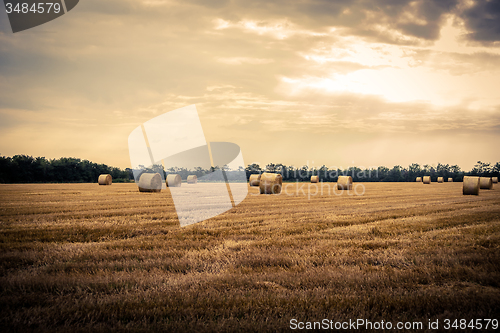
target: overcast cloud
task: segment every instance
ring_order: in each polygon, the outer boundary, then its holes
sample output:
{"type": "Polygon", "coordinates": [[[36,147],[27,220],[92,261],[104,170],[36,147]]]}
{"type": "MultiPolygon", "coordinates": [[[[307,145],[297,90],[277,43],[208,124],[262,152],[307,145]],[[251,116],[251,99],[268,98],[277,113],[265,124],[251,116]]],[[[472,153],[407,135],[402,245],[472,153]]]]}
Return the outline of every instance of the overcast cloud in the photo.
{"type": "Polygon", "coordinates": [[[434,164],[438,162],[457,164],[468,170],[478,160],[493,162],[500,160],[497,147],[500,137],[500,98],[497,91],[500,84],[500,5],[494,1],[400,1],[390,0],[360,1],[163,1],[85,0],[61,18],[35,28],[12,34],[5,11],[0,12],[0,153],[4,155],[26,154],[51,158],[72,156],[121,167],[129,167],[127,136],[136,126],[157,115],[190,104],[197,105],[208,141],[233,141],[241,146],[246,163],[258,162],[264,165],[270,162],[300,165],[311,163],[341,166],[357,165],[434,164]]]}

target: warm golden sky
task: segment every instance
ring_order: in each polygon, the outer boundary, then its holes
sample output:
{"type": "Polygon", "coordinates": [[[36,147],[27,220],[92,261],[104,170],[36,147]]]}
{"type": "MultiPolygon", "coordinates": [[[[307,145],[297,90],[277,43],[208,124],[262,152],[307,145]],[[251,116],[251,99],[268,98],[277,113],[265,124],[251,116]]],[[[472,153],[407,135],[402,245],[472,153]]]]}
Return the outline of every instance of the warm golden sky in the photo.
{"type": "Polygon", "coordinates": [[[140,124],[162,113],[191,104],[197,105],[207,141],[229,141],[240,145],[246,163],[283,163],[289,165],[366,166],[450,163],[469,170],[476,161],[500,162],[500,1],[427,1],[385,0],[242,1],[83,0],[69,13],[44,25],[12,34],[4,8],[0,9],[0,154],[7,156],[22,154],[52,158],[71,156],[120,167],[130,167],[127,143],[128,134],[140,124]]]}

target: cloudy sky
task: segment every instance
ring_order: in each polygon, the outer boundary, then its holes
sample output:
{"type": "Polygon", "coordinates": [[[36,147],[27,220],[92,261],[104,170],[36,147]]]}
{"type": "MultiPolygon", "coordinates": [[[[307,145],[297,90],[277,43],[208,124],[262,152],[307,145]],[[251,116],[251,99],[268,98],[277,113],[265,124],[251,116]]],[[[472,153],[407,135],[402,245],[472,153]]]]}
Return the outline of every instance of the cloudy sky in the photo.
{"type": "Polygon", "coordinates": [[[500,1],[418,0],[307,0],[300,1],[186,0],[84,0],[64,16],[43,25],[13,34],[5,10],[0,9],[0,154],[6,156],[21,154],[51,158],[76,157],[123,168],[130,167],[127,138],[134,128],[157,115],[196,103],[207,141],[230,141],[241,146],[245,163],[283,163],[289,165],[366,166],[450,163],[468,170],[478,161],[500,162],[500,1]]]}

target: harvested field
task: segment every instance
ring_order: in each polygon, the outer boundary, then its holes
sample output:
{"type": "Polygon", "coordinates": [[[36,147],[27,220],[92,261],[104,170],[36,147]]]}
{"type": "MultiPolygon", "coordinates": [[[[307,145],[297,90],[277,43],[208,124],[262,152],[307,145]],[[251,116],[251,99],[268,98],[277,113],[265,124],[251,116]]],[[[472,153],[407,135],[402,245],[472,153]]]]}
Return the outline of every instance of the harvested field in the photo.
{"type": "Polygon", "coordinates": [[[373,321],[409,322],[422,321],[426,332],[428,320],[463,319],[500,319],[500,186],[480,191],[479,196],[462,196],[462,182],[444,185],[413,183],[364,183],[365,193],[358,196],[336,190],[337,184],[284,183],[281,195],[258,195],[259,187],[249,187],[249,195],[240,205],[217,217],[188,227],[180,228],[168,189],[158,193],[140,193],[135,184],[115,184],[108,186],[88,184],[0,185],[0,326],[3,331],[95,331],[124,330],[276,332],[289,330],[292,318],[302,322],[323,320],[346,321],[362,318],[373,321]]]}

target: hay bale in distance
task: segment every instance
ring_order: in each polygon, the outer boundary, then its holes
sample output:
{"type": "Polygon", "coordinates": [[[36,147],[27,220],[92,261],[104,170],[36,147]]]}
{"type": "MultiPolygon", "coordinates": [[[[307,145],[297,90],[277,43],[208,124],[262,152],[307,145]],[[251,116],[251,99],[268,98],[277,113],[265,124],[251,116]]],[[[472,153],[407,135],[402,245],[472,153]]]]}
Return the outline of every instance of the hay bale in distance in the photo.
{"type": "Polygon", "coordinates": [[[259,186],[260,184],[261,174],[251,174],[249,178],[249,182],[250,186],[259,186]]]}
{"type": "Polygon", "coordinates": [[[463,180],[463,195],[478,195],[480,186],[479,185],[479,177],[477,177],[465,176],[463,180]]]}
{"type": "Polygon", "coordinates": [[[187,178],[187,183],[190,184],[197,184],[197,176],[195,175],[189,175],[187,178]]]}
{"type": "Polygon", "coordinates": [[[167,174],[166,185],[168,187],[180,187],[182,182],[181,176],[178,174],[169,174],[168,176],[167,174]]]}
{"type": "Polygon", "coordinates": [[[351,190],[352,188],[352,182],[353,184],[352,177],[350,176],[339,176],[337,182],[337,189],[340,190],[351,190]]]}
{"type": "Polygon", "coordinates": [[[416,182],[422,182],[422,177],[417,177],[416,180],[416,182]]]}
{"type": "Polygon", "coordinates": [[[498,177],[492,177],[492,183],[496,184],[497,182],[498,184],[498,177]]]}
{"type": "Polygon", "coordinates": [[[260,185],[259,183],[260,190],[260,194],[279,194],[281,193],[282,185],[282,178],[281,174],[269,173],[263,173],[260,178],[260,185]]]}
{"type": "Polygon", "coordinates": [[[442,177],[438,177],[437,183],[438,182],[439,183],[443,183],[444,182],[444,178],[442,177]]]}
{"type": "Polygon", "coordinates": [[[112,183],[112,176],[109,174],[101,174],[98,178],[98,184],[101,185],[111,185],[112,183]]]}
{"type": "Polygon", "coordinates": [[[493,185],[491,177],[480,177],[480,189],[487,189],[489,190],[493,188],[493,185]]]}
{"type": "Polygon", "coordinates": [[[423,183],[426,184],[431,184],[431,177],[429,176],[424,176],[423,179],[423,183]]]}
{"type": "Polygon", "coordinates": [[[158,173],[143,173],[140,177],[138,185],[140,193],[141,192],[160,192],[162,187],[162,182],[161,175],[158,173]]]}
{"type": "Polygon", "coordinates": [[[448,182],[453,182],[453,178],[449,177],[447,181],[448,182]]]}
{"type": "Polygon", "coordinates": [[[311,183],[318,183],[319,181],[319,176],[311,176],[311,183]]]}

